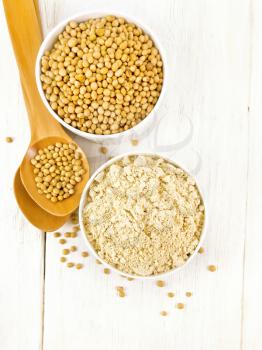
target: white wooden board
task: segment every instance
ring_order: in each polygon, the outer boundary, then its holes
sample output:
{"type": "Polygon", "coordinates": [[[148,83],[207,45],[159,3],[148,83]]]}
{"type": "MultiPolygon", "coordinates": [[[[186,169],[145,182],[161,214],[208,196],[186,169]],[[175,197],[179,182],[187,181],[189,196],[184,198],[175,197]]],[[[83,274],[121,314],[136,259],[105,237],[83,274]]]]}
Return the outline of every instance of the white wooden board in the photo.
{"type": "MultiPolygon", "coordinates": [[[[165,280],[167,285],[162,289],[155,286],[155,282],[128,281],[114,274],[104,275],[102,265],[97,265],[92,257],[86,259],[80,258],[80,252],[86,248],[80,236],[68,243],[78,245],[78,251],[71,255],[73,262],[84,262],[84,270],[69,269],[59,262],[62,248],[52,234],[44,235],[28,224],[17,209],[12,193],[12,177],[22,155],[29,135],[17,72],[7,32],[2,7],[0,14],[0,90],[2,127],[0,132],[1,161],[2,165],[0,213],[2,226],[1,235],[3,248],[0,257],[0,348],[6,350],[20,349],[69,350],[73,349],[144,350],[168,349],[191,350],[260,350],[262,346],[261,326],[262,322],[262,270],[260,260],[262,202],[261,197],[262,155],[260,143],[262,128],[262,104],[261,100],[262,80],[261,0],[186,0],[125,0],[88,0],[40,0],[43,29],[45,34],[59,21],[79,11],[105,10],[129,14],[150,26],[158,35],[167,53],[168,63],[168,90],[161,109],[162,121],[157,130],[134,147],[129,143],[111,146],[106,156],[99,155],[99,146],[77,138],[90,159],[92,171],[110,156],[133,150],[161,151],[166,146],[164,154],[179,162],[188,169],[195,169],[197,179],[204,193],[208,206],[208,231],[204,247],[206,251],[182,271],[165,280]],[[126,287],[127,297],[122,299],[117,297],[115,289],[119,284],[126,287]],[[217,264],[218,272],[212,273],[206,269],[209,264],[217,264]],[[5,144],[4,137],[10,135],[15,137],[14,144],[5,144]],[[175,309],[176,302],[185,302],[185,310],[175,309]],[[165,309],[169,314],[165,319],[158,314],[165,309]],[[171,290],[176,294],[172,300],[166,296],[171,290]],[[187,291],[193,292],[191,299],[184,296],[187,291]]],[[[71,229],[72,224],[66,224],[61,233],[71,229]]]]}

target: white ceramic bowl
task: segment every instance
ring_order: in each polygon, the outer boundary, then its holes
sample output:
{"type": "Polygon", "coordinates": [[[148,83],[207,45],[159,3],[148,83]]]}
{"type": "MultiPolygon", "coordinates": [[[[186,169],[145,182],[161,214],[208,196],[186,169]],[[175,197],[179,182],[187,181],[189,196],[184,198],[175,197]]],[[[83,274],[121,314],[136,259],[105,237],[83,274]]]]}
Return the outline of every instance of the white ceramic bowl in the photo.
{"type": "Polygon", "coordinates": [[[129,274],[117,269],[109,264],[99,256],[88,239],[85,232],[85,228],[83,222],[83,211],[86,203],[86,199],[90,186],[93,182],[95,178],[99,173],[112,164],[126,156],[136,156],[141,155],[148,156],[159,157],[174,165],[179,167],[185,171],[188,174],[193,177],[190,173],[185,170],[179,165],[173,161],[161,155],[154,153],[126,153],[115,157],[105,163],[96,170],[90,178],[87,183],[83,191],[80,202],[79,211],[79,220],[81,231],[88,248],[96,258],[107,267],[120,274],[124,276],[137,279],[148,280],[157,279],[171,274],[185,267],[196,255],[200,247],[203,243],[204,237],[206,233],[207,219],[207,212],[206,205],[204,201],[202,193],[197,185],[198,190],[202,199],[203,204],[205,207],[205,218],[203,227],[199,242],[194,252],[183,265],[170,270],[164,273],[148,276],[140,276],[129,274]]]}
{"type": "Polygon", "coordinates": [[[37,56],[36,63],[35,72],[37,87],[42,100],[44,104],[52,116],[67,129],[76,134],[82,137],[98,143],[103,142],[108,140],[113,141],[120,138],[129,138],[136,133],[141,134],[154,120],[166,90],[166,56],[160,42],[154,33],[145,25],[136,19],[122,13],[112,13],[110,10],[105,12],[82,12],[66,19],[56,25],[48,34],[41,45],[37,56]],[[63,31],[68,22],[73,21],[80,22],[85,21],[91,18],[98,18],[109,14],[114,15],[119,17],[123,17],[127,20],[134,23],[143,29],[152,39],[155,45],[158,49],[162,58],[163,64],[163,76],[164,74],[162,89],[157,102],[152,111],[139,123],[134,127],[120,133],[108,135],[98,135],[85,132],[73,127],[65,122],[51,107],[45,96],[40,78],[41,72],[41,58],[46,50],[50,50],[57,39],[58,35],[63,31]]]}

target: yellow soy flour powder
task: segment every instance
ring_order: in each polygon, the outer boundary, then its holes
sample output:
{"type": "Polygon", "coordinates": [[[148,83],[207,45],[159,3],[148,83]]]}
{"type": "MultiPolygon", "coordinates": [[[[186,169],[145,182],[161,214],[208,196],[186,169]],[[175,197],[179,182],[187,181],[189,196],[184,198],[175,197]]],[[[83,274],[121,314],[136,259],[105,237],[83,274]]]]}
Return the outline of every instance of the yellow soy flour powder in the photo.
{"type": "Polygon", "coordinates": [[[101,258],[114,267],[124,272],[136,275],[146,276],[159,274],[184,264],[197,247],[201,233],[204,220],[204,208],[201,197],[194,181],[185,171],[161,158],[157,157],[140,155],[136,156],[125,157],[114,163],[97,175],[89,190],[83,215],[86,234],[89,240],[101,258]]]}

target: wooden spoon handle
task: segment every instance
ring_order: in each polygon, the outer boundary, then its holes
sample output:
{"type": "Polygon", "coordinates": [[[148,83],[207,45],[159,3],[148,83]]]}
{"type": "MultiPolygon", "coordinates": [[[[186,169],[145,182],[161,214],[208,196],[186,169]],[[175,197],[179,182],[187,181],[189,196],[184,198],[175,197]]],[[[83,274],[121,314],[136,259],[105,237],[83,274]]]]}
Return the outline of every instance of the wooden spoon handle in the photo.
{"type": "Polygon", "coordinates": [[[27,95],[27,107],[29,120],[31,128],[31,143],[47,136],[54,136],[59,135],[68,137],[60,125],[49,113],[44,106],[37,89],[34,73],[35,61],[40,44],[42,40],[42,35],[39,20],[39,15],[37,3],[37,0],[21,0],[17,1],[11,0],[3,0],[4,7],[8,26],[20,74],[20,77],[23,88],[24,95],[27,95]]]}
{"type": "Polygon", "coordinates": [[[35,12],[37,17],[38,23],[41,33],[41,39],[43,35],[42,36],[41,24],[41,20],[39,8],[38,4],[38,0],[34,0],[34,2],[35,12]]]}

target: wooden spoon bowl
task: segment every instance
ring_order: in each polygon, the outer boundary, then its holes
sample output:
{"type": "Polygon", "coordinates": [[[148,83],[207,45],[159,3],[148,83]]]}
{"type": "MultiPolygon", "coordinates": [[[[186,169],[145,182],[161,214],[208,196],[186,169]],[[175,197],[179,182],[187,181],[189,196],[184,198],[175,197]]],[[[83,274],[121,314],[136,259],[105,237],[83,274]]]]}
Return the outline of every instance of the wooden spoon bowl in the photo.
{"type": "Polygon", "coordinates": [[[54,215],[61,216],[65,216],[69,214],[77,208],[79,204],[82,192],[87,181],[89,177],[89,167],[85,155],[81,149],[74,143],[77,147],[77,152],[81,153],[82,165],[86,173],[82,177],[82,181],[78,183],[75,187],[75,193],[68,198],[60,202],[53,203],[43,195],[38,193],[35,181],[35,175],[33,172],[33,167],[31,163],[31,159],[35,157],[39,149],[42,149],[48,146],[57,142],[64,143],[73,143],[72,139],[69,137],[50,136],[42,139],[30,145],[26,153],[20,166],[20,174],[22,182],[24,186],[28,193],[35,202],[42,208],[48,212],[54,215]]]}

